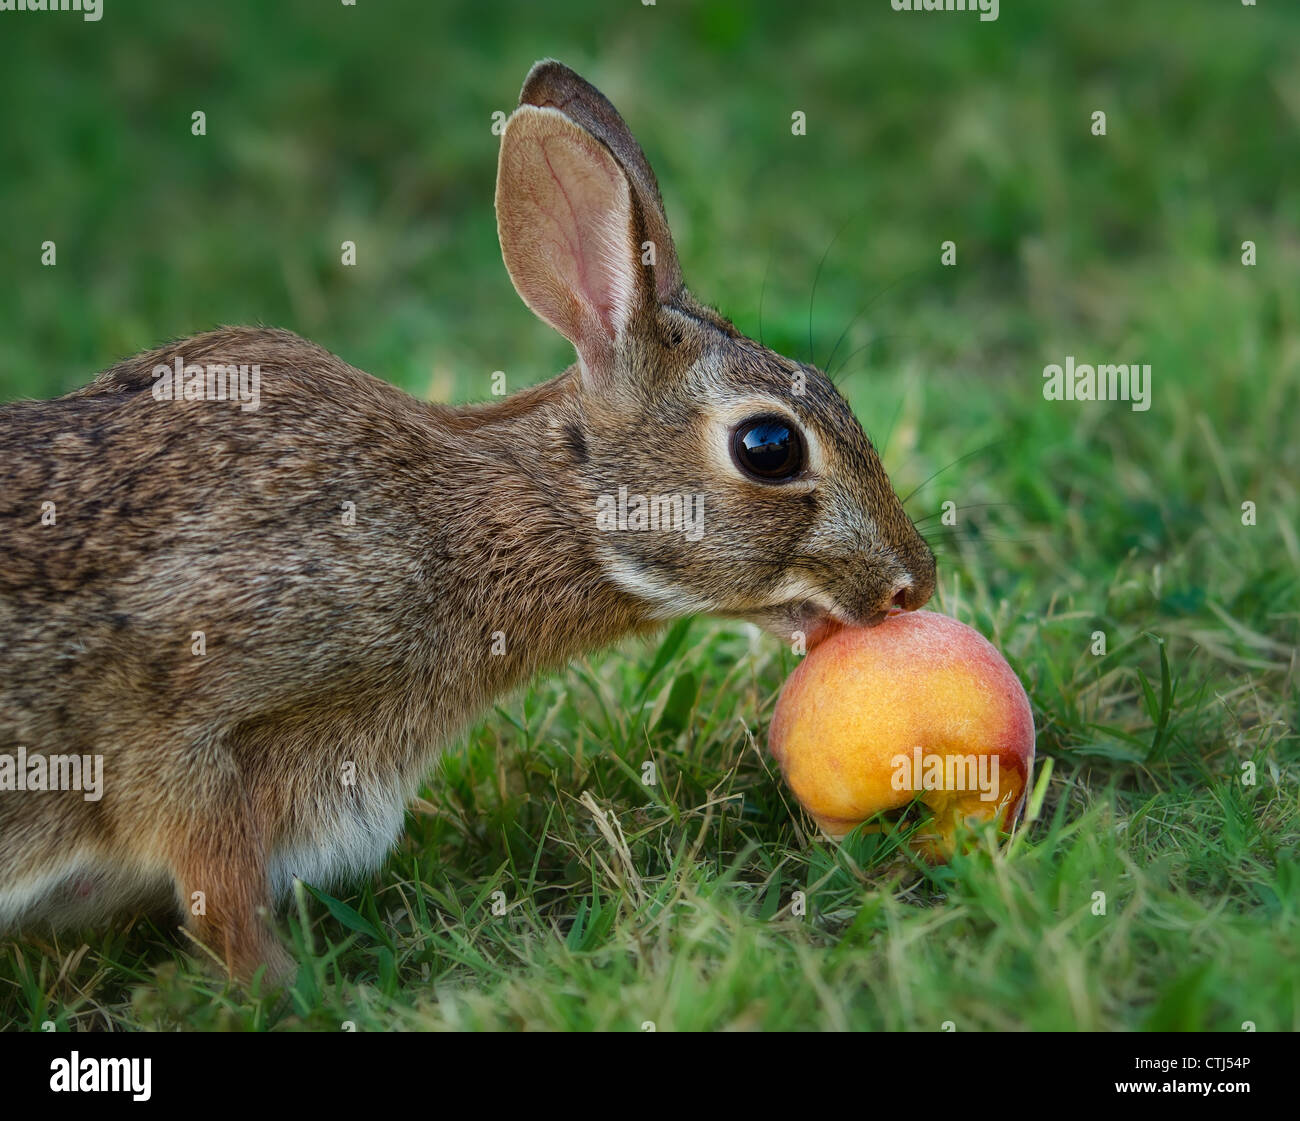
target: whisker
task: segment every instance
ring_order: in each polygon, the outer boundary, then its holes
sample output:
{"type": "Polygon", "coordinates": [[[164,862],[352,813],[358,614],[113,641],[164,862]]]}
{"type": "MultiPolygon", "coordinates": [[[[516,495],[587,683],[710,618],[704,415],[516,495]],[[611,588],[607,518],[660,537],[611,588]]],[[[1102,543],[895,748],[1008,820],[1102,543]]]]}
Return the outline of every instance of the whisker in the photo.
{"type": "MultiPolygon", "coordinates": [[[[1042,535],[1014,537],[1002,536],[981,535],[977,537],[954,537],[946,539],[947,543],[954,546],[967,545],[977,546],[987,544],[1029,546],[1038,545],[1043,540],[1042,535]]],[[[927,538],[927,545],[933,550],[933,545],[927,538]]]]}
{"type": "Polygon", "coordinates": [[[873,303],[887,292],[909,278],[917,275],[923,270],[917,269],[906,273],[877,292],[855,315],[844,329],[831,352],[827,362],[827,370],[829,371],[835,355],[851,328],[866,311],[871,307],[873,303]]]}
{"type": "Polygon", "coordinates": [[[815,274],[810,297],[808,325],[808,336],[809,364],[815,366],[815,349],[813,337],[813,327],[815,296],[820,276],[825,263],[831,249],[842,233],[859,215],[853,215],[842,224],[836,231],[822,256],[815,274]]]}
{"type": "Polygon", "coordinates": [[[888,428],[884,443],[880,449],[880,453],[883,455],[889,443],[892,438],[892,434],[896,427],[904,402],[904,398],[900,395],[898,402],[888,428]]]}
{"type": "Polygon", "coordinates": [[[960,457],[934,473],[911,491],[905,498],[901,499],[901,504],[905,506],[908,501],[921,489],[943,473],[955,466],[973,457],[984,453],[1007,442],[1007,439],[995,441],[960,457]]]}
{"type": "MultiPolygon", "coordinates": [[[[843,376],[843,372],[854,357],[876,344],[898,339],[915,339],[920,337],[914,333],[891,332],[883,334],[875,335],[865,343],[849,354],[841,364],[840,371],[833,375],[828,373],[828,377],[838,385],[843,376]]],[[[867,372],[871,367],[863,366],[854,371],[850,371],[851,374],[867,372]]]]}
{"type": "Polygon", "coordinates": [[[774,253],[774,248],[770,247],[762,284],[758,309],[759,342],[761,346],[765,345],[762,324],[765,293],[774,253]]]}
{"type": "Polygon", "coordinates": [[[982,543],[987,542],[1010,543],[1026,543],[1041,538],[1042,534],[999,535],[977,525],[967,526],[955,526],[936,528],[932,527],[928,532],[920,532],[920,536],[928,543],[935,541],[951,543],[982,543]]]}
{"type": "MultiPolygon", "coordinates": [[[[955,512],[964,512],[977,509],[987,508],[1010,507],[1019,509],[1019,504],[1007,502],[989,502],[964,505],[955,507],[955,512]]],[[[913,518],[913,524],[919,527],[934,518],[943,516],[943,511],[938,511],[919,518],[913,518]]]]}

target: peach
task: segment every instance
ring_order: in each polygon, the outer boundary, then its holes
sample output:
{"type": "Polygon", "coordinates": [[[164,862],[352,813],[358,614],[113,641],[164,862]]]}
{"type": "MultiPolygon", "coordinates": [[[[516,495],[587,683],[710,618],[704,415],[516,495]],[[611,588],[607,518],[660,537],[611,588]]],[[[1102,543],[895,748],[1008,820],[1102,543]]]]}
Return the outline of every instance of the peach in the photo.
{"type": "Polygon", "coordinates": [[[873,814],[905,807],[917,794],[934,815],[930,833],[920,837],[922,850],[934,858],[951,855],[958,820],[996,821],[1008,829],[1022,809],[1032,770],[1035,736],[1030,702],[1018,678],[993,645],[975,630],[940,613],[919,611],[890,617],[875,627],[839,628],[810,650],[784,684],[770,729],[769,746],[794,794],[826,834],[837,841],[873,814]]]}

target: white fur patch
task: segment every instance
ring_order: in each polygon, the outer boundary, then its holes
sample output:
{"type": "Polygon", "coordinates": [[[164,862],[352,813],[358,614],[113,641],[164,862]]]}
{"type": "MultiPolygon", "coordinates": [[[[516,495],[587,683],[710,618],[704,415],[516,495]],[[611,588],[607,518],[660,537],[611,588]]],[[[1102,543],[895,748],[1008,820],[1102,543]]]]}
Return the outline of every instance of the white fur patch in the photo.
{"type": "Polygon", "coordinates": [[[47,922],[61,928],[95,924],[133,907],[166,902],[174,893],[171,879],[164,868],[127,865],[107,861],[97,854],[89,852],[74,852],[43,871],[0,888],[0,929],[47,922]]]}
{"type": "Polygon", "coordinates": [[[386,786],[372,786],[368,794],[365,782],[350,788],[351,796],[316,808],[315,812],[323,811],[322,818],[309,835],[296,838],[275,850],[270,857],[270,889],[274,900],[284,899],[290,894],[294,877],[321,888],[372,872],[384,862],[401,832],[409,793],[404,782],[386,786]]]}
{"type": "Polygon", "coordinates": [[[602,550],[600,558],[605,574],[620,589],[651,607],[651,616],[658,619],[675,618],[693,614],[704,614],[717,610],[717,605],[708,600],[653,575],[626,557],[602,550]]]}

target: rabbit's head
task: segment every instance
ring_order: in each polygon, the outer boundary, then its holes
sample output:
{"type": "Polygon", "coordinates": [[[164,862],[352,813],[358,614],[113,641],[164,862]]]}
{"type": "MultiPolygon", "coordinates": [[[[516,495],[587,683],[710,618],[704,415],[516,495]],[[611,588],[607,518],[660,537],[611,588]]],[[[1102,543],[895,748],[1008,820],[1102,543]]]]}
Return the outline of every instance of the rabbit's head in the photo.
{"type": "Polygon", "coordinates": [[[577,412],[556,437],[568,448],[603,574],[661,618],[701,612],[749,618],[780,634],[814,634],[832,621],[863,625],[926,602],[934,590],[935,560],[896,496],[875,450],[843,397],[824,374],[753,342],[686,291],[654,174],[633,136],[608,100],[570,69],[550,60],[533,67],[503,136],[495,201],[503,255],[515,287],[528,306],[571,341],[578,352],[577,412]]]}

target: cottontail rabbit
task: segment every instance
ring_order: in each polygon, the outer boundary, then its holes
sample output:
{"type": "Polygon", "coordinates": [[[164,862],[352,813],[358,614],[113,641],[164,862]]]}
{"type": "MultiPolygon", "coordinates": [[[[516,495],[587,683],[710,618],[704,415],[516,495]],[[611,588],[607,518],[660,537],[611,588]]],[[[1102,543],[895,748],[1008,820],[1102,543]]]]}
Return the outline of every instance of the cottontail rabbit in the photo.
{"type": "Polygon", "coordinates": [[[578,361],[552,380],[491,404],[455,408],[418,401],[287,331],[233,327],[195,336],[126,360],[68,397],[0,407],[0,657],[0,927],[97,922],[126,908],[170,906],[237,977],[289,963],[263,916],[298,877],[322,885],[376,868],[399,833],[405,807],[440,749],[496,696],[565,659],[693,612],[749,618],[784,636],[921,606],[934,590],[934,563],[846,402],[821,372],[766,350],[686,292],[654,174],[625,123],[603,95],[566,67],[548,60],[533,67],[502,138],[495,203],[504,262],[523,302],[575,345],[578,361]]]}

